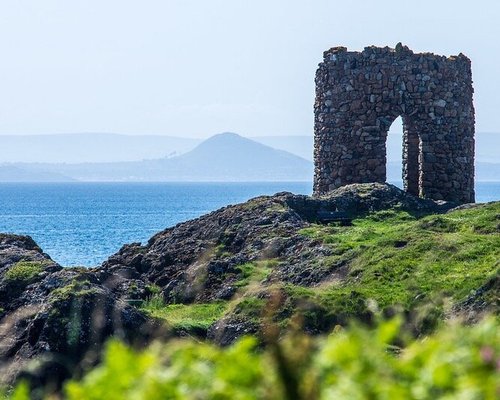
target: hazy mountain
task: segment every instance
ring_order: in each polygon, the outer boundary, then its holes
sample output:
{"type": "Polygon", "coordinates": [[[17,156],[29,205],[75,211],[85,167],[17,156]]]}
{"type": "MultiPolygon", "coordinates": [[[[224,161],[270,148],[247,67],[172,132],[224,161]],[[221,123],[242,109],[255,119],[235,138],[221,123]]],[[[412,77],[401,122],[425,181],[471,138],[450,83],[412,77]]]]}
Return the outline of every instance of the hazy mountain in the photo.
{"type": "Polygon", "coordinates": [[[299,156],[305,159],[312,161],[313,159],[313,142],[314,140],[312,135],[304,136],[273,136],[251,137],[251,139],[258,142],[274,148],[286,151],[299,156]]]}
{"type": "Polygon", "coordinates": [[[150,159],[182,154],[192,149],[201,142],[201,139],[154,135],[127,135],[104,133],[78,133],[74,134],[28,135],[0,135],[0,162],[47,163],[69,163],[139,161],[145,159],[150,159]]]}
{"type": "Polygon", "coordinates": [[[0,182],[65,182],[74,181],[74,179],[63,175],[56,172],[48,172],[46,171],[28,168],[28,169],[16,166],[10,165],[0,165],[0,182]]]}
{"type": "MultiPolygon", "coordinates": [[[[127,162],[75,163],[18,163],[1,167],[0,181],[61,181],[73,179],[87,181],[311,181],[313,177],[313,166],[311,162],[292,153],[312,154],[312,136],[272,136],[258,138],[251,140],[232,133],[225,133],[211,137],[184,154],[176,156],[127,162]],[[263,144],[258,141],[274,144],[291,151],[279,150],[263,144]]],[[[477,134],[476,145],[478,155],[476,159],[476,181],[500,181],[500,167],[496,150],[500,145],[500,134],[477,134]],[[484,159],[498,162],[484,162],[484,159]]],[[[388,161],[387,177],[389,181],[401,181],[401,161],[402,135],[392,133],[387,137],[388,161]]],[[[109,150],[110,159],[118,157],[119,150],[109,150]]],[[[135,136],[134,140],[150,141],[150,136],[135,136]]],[[[113,139],[122,140],[124,135],[111,135],[113,139]]],[[[147,146],[137,144],[137,148],[145,150],[147,146]]],[[[161,148],[155,150],[162,154],[167,153],[161,148]]]]}
{"type": "Polygon", "coordinates": [[[166,160],[169,165],[178,169],[178,175],[183,176],[197,175],[209,180],[213,177],[219,177],[216,179],[226,180],[241,176],[249,180],[310,180],[312,176],[312,163],[298,156],[282,150],[278,150],[249,139],[245,138],[233,133],[224,133],[213,136],[202,143],[190,152],[170,160],[166,160]]]}
{"type": "MultiPolygon", "coordinates": [[[[79,133],[75,134],[29,135],[0,135],[0,163],[12,162],[35,163],[39,162],[48,163],[99,163],[133,161],[141,161],[147,159],[156,159],[183,154],[193,149],[202,142],[202,139],[155,135],[130,135],[99,133],[79,133]]],[[[273,148],[286,151],[311,161],[313,157],[313,135],[288,136],[274,136],[250,137],[255,141],[273,148]]],[[[500,162],[500,133],[490,133],[478,132],[476,136],[476,161],[481,162],[493,163],[500,162]]],[[[389,161],[396,161],[401,159],[402,147],[402,133],[396,130],[389,133],[387,141],[387,152],[389,161]]]]}
{"type": "Polygon", "coordinates": [[[39,169],[69,176],[77,180],[86,181],[308,181],[312,179],[313,167],[311,162],[288,152],[274,149],[233,133],[224,133],[212,137],[203,142],[190,152],[176,157],[134,162],[99,163],[63,164],[16,164],[25,169],[39,169]]]}

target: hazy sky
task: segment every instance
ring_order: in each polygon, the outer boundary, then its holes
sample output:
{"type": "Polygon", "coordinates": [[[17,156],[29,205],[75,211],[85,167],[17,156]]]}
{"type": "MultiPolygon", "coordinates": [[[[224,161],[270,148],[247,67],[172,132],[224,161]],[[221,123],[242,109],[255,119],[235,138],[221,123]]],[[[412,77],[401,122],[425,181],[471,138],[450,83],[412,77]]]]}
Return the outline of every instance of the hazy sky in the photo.
{"type": "Polygon", "coordinates": [[[232,131],[247,135],[311,134],[313,123],[314,73],[324,50],[339,44],[358,51],[369,44],[394,46],[399,40],[416,51],[429,51],[446,55],[464,53],[473,61],[477,131],[500,131],[500,0],[364,1],[262,0],[177,0],[0,0],[0,134],[85,132],[148,133],[204,137],[223,131],[232,131]]]}

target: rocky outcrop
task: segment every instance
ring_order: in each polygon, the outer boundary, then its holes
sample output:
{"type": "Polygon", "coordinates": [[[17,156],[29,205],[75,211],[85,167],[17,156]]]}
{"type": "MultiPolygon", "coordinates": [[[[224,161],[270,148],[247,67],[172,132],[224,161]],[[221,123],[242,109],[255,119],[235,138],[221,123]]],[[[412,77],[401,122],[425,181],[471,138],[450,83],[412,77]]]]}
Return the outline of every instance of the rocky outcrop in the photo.
{"type": "MultiPolygon", "coordinates": [[[[299,233],[301,229],[319,220],[318,216],[321,211],[341,211],[352,217],[359,216],[370,212],[392,208],[400,209],[419,214],[444,212],[452,207],[453,203],[441,203],[414,197],[389,184],[370,183],[349,185],[331,192],[328,196],[316,198],[288,193],[279,193],[273,196],[262,196],[239,205],[225,207],[209,214],[165,230],[153,236],[144,247],[137,244],[127,245],[103,264],[103,270],[126,277],[139,278],[159,287],[166,301],[186,303],[231,298],[235,291],[237,282],[242,279],[241,266],[247,263],[257,263],[263,260],[281,259],[286,261],[276,265],[268,277],[269,281],[278,280],[306,286],[314,285],[329,279],[338,272],[315,268],[316,261],[330,255],[331,250],[320,243],[299,233]]],[[[118,284],[115,291],[122,290],[118,284]]]]}
{"type": "Polygon", "coordinates": [[[105,282],[113,276],[86,269],[64,269],[45,255],[30,237],[0,234],[0,383],[10,383],[19,376],[30,381],[35,386],[56,385],[74,373],[82,363],[94,363],[98,360],[101,345],[111,336],[117,336],[129,342],[148,340],[153,331],[153,323],[140,312],[123,301],[113,296],[105,282]]]}

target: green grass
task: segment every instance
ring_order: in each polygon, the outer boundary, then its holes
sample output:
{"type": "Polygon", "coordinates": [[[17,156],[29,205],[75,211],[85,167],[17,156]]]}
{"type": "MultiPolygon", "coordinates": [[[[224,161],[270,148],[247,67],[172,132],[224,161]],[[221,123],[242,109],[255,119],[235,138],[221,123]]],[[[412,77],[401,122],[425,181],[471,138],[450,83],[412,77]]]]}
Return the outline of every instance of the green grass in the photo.
{"type": "Polygon", "coordinates": [[[361,299],[374,299],[381,308],[397,304],[409,309],[418,303],[428,302],[440,296],[456,301],[465,297],[499,272],[500,260],[500,202],[466,210],[456,211],[448,214],[428,216],[418,219],[405,212],[389,211],[378,212],[361,219],[353,220],[353,227],[338,227],[317,225],[301,230],[302,234],[321,240],[332,248],[334,254],[329,262],[340,262],[344,260],[349,264],[349,276],[342,282],[315,290],[314,294],[321,303],[355,313],[361,306],[361,299]]]}
{"type": "MultiPolygon", "coordinates": [[[[344,324],[353,318],[369,321],[375,310],[400,309],[422,320],[431,318],[432,322],[419,325],[418,330],[432,329],[433,324],[455,303],[462,300],[498,274],[500,265],[500,204],[496,203],[440,215],[434,215],[418,218],[406,212],[393,210],[380,211],[354,220],[352,226],[312,225],[299,233],[320,241],[331,249],[331,255],[314,261],[310,268],[324,268],[327,274],[342,267],[342,273],[315,286],[308,287],[273,281],[267,279],[283,260],[272,259],[238,265],[238,279],[234,284],[238,289],[236,297],[228,302],[182,305],[165,305],[157,294],[142,306],[151,315],[164,319],[174,328],[195,331],[206,330],[215,321],[229,314],[256,322],[262,319],[264,313],[273,314],[274,321],[285,327],[297,312],[302,314],[305,326],[314,331],[324,331],[334,324],[344,324]],[[273,310],[268,310],[268,299],[261,293],[270,293],[278,290],[283,296],[282,302],[273,310]]],[[[489,305],[497,300],[489,293],[489,305]]]]}
{"type": "Polygon", "coordinates": [[[219,258],[226,258],[231,256],[231,254],[230,252],[226,250],[226,248],[225,244],[221,243],[214,248],[214,255],[219,258]]]}
{"type": "Polygon", "coordinates": [[[44,271],[44,267],[48,264],[46,261],[19,261],[7,270],[4,275],[5,280],[10,282],[29,283],[39,274],[44,271]]]}
{"type": "Polygon", "coordinates": [[[194,331],[207,330],[211,324],[221,318],[227,308],[227,302],[219,302],[195,304],[175,304],[165,305],[160,296],[154,296],[144,303],[141,309],[153,317],[165,320],[173,329],[177,330],[194,331]]]}
{"type": "Polygon", "coordinates": [[[258,284],[267,278],[275,267],[276,267],[280,261],[273,259],[259,261],[246,263],[236,267],[239,270],[241,277],[236,283],[236,287],[244,287],[248,286],[253,283],[258,284]]]}
{"type": "Polygon", "coordinates": [[[75,299],[89,295],[93,295],[98,294],[97,289],[91,285],[90,281],[86,279],[73,279],[68,285],[57,288],[52,291],[49,298],[51,302],[61,302],[70,300],[75,299]]]}
{"type": "Polygon", "coordinates": [[[237,301],[234,305],[232,309],[232,313],[247,320],[257,323],[260,321],[263,316],[267,302],[266,299],[259,298],[252,296],[247,296],[237,301]]]}

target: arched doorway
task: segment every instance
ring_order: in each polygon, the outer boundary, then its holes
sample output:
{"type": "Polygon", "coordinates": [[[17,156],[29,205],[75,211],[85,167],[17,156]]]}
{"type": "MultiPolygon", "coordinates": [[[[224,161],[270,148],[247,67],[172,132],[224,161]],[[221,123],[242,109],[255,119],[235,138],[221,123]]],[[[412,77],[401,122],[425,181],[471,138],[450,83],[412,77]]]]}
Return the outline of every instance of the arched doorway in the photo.
{"type": "Polygon", "coordinates": [[[386,170],[387,182],[391,183],[403,190],[403,125],[402,118],[399,116],[394,120],[389,129],[386,142],[386,170]]]}
{"type": "Polygon", "coordinates": [[[415,195],[420,195],[420,191],[421,159],[421,147],[418,133],[411,126],[409,118],[399,115],[392,123],[389,129],[386,141],[386,170],[387,182],[391,183],[415,195]]]}

